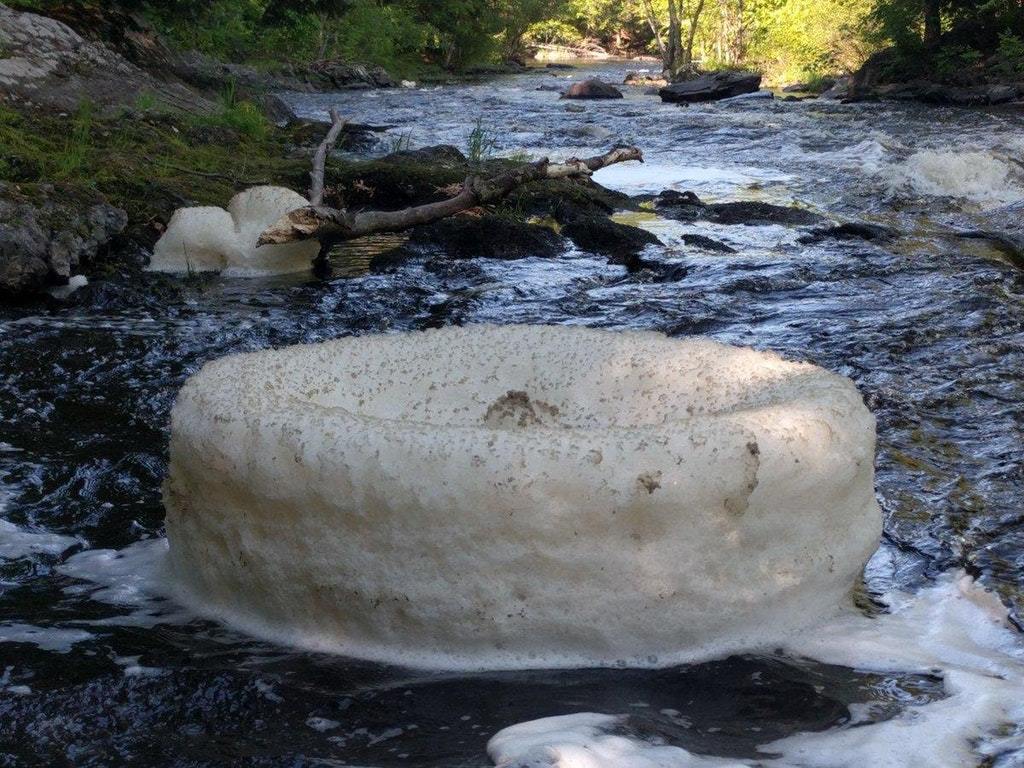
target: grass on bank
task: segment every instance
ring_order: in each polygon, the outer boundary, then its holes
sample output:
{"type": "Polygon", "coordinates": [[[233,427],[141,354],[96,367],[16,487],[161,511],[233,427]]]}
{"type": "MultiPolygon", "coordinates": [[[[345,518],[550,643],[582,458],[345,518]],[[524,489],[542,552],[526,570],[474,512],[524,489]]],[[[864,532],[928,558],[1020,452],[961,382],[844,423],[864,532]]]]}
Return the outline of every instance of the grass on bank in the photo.
{"type": "Polygon", "coordinates": [[[58,185],[65,194],[80,192],[85,199],[97,195],[126,210],[132,223],[163,221],[180,205],[224,205],[235,192],[256,182],[283,184],[302,191],[308,180],[308,161],[290,156],[291,144],[287,133],[276,129],[252,106],[244,103],[226,107],[214,115],[200,118],[160,111],[130,112],[118,117],[100,118],[86,102],[73,115],[61,116],[42,111],[21,111],[0,105],[0,145],[6,148],[0,163],[0,180],[17,184],[26,193],[41,184],[58,185]]]}

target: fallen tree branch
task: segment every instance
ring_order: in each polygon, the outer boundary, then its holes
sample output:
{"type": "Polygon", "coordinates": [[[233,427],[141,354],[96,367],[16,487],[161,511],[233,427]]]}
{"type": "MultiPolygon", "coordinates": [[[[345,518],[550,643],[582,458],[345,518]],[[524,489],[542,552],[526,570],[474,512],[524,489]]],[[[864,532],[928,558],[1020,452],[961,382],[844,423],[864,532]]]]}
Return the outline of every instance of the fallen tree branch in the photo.
{"type": "Polygon", "coordinates": [[[602,155],[584,159],[571,159],[555,165],[544,159],[508,170],[490,178],[468,177],[458,194],[445,200],[395,211],[364,211],[354,212],[325,206],[314,200],[313,204],[290,212],[264,231],[257,242],[258,246],[319,238],[322,243],[344,241],[374,233],[400,231],[448,217],[462,211],[502,199],[518,187],[537,180],[590,176],[593,172],[614,164],[634,160],[643,162],[642,152],[636,147],[618,147],[602,155]]]}
{"type": "Polygon", "coordinates": [[[332,108],[329,113],[331,118],[332,124],[325,138],[318,147],[314,157],[311,175],[311,184],[309,197],[311,205],[318,206],[323,203],[325,167],[327,156],[335,144],[347,121],[342,118],[336,109],[332,108]]]}

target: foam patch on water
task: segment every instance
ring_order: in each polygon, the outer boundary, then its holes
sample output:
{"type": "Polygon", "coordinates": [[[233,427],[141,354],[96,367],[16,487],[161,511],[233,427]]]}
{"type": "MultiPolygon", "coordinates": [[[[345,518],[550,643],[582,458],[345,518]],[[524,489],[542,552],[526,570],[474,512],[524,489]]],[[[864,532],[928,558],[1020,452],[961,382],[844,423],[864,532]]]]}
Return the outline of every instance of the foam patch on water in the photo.
{"type": "Polygon", "coordinates": [[[626,716],[588,713],[551,718],[514,725],[497,733],[487,747],[492,759],[502,768],[699,768],[706,766],[769,766],[777,768],[966,768],[997,757],[1000,765],[1021,765],[1024,758],[1024,639],[1008,625],[1006,610],[994,595],[981,589],[971,578],[957,572],[913,596],[898,593],[887,597],[890,613],[874,618],[851,613],[796,637],[784,647],[787,653],[869,671],[926,673],[943,677],[946,699],[910,707],[891,720],[866,724],[862,713],[852,712],[848,724],[822,733],[803,733],[761,746],[765,758],[738,761],[692,754],[683,748],[646,741],[623,731],[626,716]]]}
{"type": "Polygon", "coordinates": [[[76,643],[87,641],[92,638],[92,634],[82,630],[53,627],[44,627],[12,622],[0,624],[0,643],[18,643],[36,645],[39,649],[60,653],[68,653],[76,643]]]}
{"type": "Polygon", "coordinates": [[[6,520],[0,519],[0,560],[12,560],[36,554],[57,555],[82,542],[80,538],[40,531],[33,531],[19,526],[6,520]]]}
{"type": "Polygon", "coordinates": [[[81,581],[64,589],[67,594],[87,595],[91,600],[131,610],[126,614],[79,623],[91,625],[141,626],[145,627],[191,620],[195,616],[167,599],[172,597],[167,588],[168,577],[166,571],[168,545],[165,537],[138,541],[122,550],[99,549],[84,551],[73,556],[56,569],[61,574],[81,581]]]}

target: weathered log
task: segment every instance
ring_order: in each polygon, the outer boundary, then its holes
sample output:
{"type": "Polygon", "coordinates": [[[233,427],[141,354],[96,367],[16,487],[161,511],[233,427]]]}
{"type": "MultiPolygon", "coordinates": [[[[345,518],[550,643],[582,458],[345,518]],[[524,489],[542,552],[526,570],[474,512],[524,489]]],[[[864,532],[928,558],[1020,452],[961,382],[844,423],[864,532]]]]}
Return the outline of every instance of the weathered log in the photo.
{"type": "Polygon", "coordinates": [[[324,181],[326,160],[329,153],[335,144],[347,121],[342,118],[336,109],[332,108],[329,113],[331,118],[332,124],[325,138],[318,147],[314,157],[311,174],[311,183],[309,199],[312,205],[316,206],[322,204],[324,192],[324,181]]]}
{"type": "Polygon", "coordinates": [[[438,220],[478,206],[498,201],[520,186],[538,180],[588,176],[604,167],[632,160],[643,162],[642,152],[636,147],[617,147],[602,155],[583,159],[570,159],[562,163],[552,164],[546,159],[516,167],[489,178],[468,177],[458,194],[446,200],[395,211],[351,211],[324,206],[316,203],[290,212],[262,233],[257,244],[261,246],[311,239],[334,242],[352,239],[379,232],[399,231],[438,220]]]}

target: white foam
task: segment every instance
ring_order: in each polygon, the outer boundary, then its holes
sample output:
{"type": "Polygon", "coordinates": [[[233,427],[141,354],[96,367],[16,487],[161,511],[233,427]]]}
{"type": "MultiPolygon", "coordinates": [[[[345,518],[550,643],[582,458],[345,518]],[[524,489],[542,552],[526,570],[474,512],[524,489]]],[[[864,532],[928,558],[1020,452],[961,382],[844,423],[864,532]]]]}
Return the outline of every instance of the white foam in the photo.
{"type": "Polygon", "coordinates": [[[699,756],[679,747],[652,744],[609,732],[623,724],[625,717],[592,713],[582,713],[546,718],[505,728],[489,741],[486,751],[499,768],[743,768],[744,764],[733,760],[699,756]]]}
{"type": "Polygon", "coordinates": [[[173,410],[170,471],[164,494],[174,576],[197,611],[279,642],[415,666],[463,669],[636,665],[665,666],[776,638],[837,609],[876,547],[882,522],[873,491],[874,420],[852,382],[811,365],[707,340],[557,326],[474,326],[425,332],[356,338],[225,358],[209,364],[183,387],[173,410]]]}
{"type": "Polygon", "coordinates": [[[68,653],[75,644],[91,639],[93,635],[87,631],[55,627],[41,627],[28,624],[12,623],[0,623],[0,643],[22,643],[35,645],[41,649],[61,653],[68,653]]]}
{"type": "MultiPolygon", "coordinates": [[[[909,707],[891,720],[866,724],[862,708],[854,711],[848,724],[825,732],[800,734],[760,746],[766,757],[733,765],[790,768],[970,768],[990,756],[1024,750],[1024,639],[1008,626],[1006,610],[993,595],[983,590],[961,573],[946,575],[939,583],[912,596],[900,594],[889,595],[890,613],[873,619],[852,612],[795,636],[784,646],[789,653],[829,663],[873,671],[937,674],[943,677],[946,699],[909,707]]],[[[563,768],[690,768],[692,754],[613,733],[625,716],[582,714],[515,725],[498,733],[487,747],[495,762],[507,768],[536,765],[563,768]]],[[[1000,765],[1019,765],[1024,751],[1000,765]]]]}
{"type": "Polygon", "coordinates": [[[907,189],[921,195],[958,198],[985,206],[1005,205],[1024,198],[1024,186],[1010,162],[992,151],[984,150],[967,151],[960,149],[923,149],[914,153],[904,161],[885,168],[882,172],[894,189],[907,189]]]}
{"type": "Polygon", "coordinates": [[[0,519],[0,560],[11,560],[35,554],[58,555],[83,541],[80,538],[45,532],[28,530],[6,520],[0,519]]]}
{"type": "Polygon", "coordinates": [[[240,192],[232,198],[226,209],[206,206],[177,209],[155,248],[148,270],[181,274],[190,272],[219,271],[231,276],[248,277],[307,271],[311,269],[319,250],[318,242],[308,241],[257,247],[257,241],[262,232],[289,212],[308,205],[308,201],[293,191],[281,187],[259,186],[240,192]]]}
{"type": "Polygon", "coordinates": [[[150,627],[160,624],[186,622],[196,617],[174,600],[175,596],[167,571],[168,544],[165,538],[153,538],[136,542],[121,550],[100,549],[83,551],[71,557],[55,569],[61,574],[81,581],[64,589],[68,594],[87,595],[94,600],[122,608],[130,608],[130,612],[105,618],[79,622],[83,625],[98,626],[133,626],[150,627]]]}

